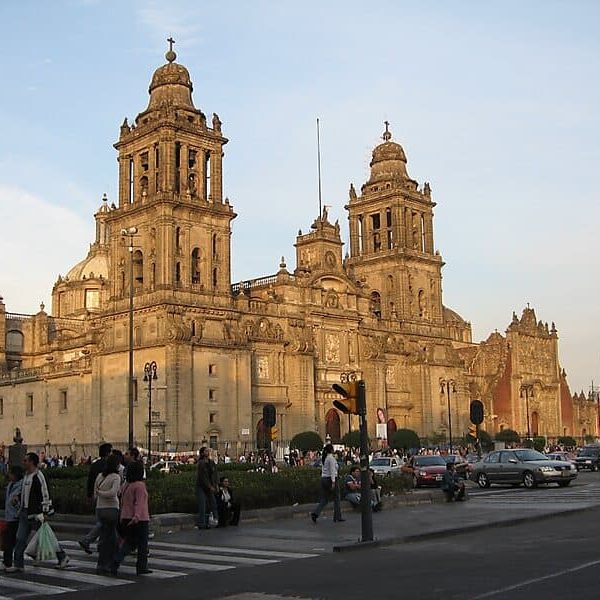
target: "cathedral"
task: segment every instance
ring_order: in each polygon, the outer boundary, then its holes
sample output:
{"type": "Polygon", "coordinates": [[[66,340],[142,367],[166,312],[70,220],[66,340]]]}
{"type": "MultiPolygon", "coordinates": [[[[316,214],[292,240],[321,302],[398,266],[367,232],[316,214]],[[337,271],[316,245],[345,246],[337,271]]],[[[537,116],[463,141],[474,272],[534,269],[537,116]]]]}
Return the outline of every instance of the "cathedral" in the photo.
{"type": "Polygon", "coordinates": [[[102,439],[123,446],[128,440],[129,389],[133,396],[134,439],[142,448],[149,436],[156,451],[191,451],[205,443],[233,454],[255,447],[264,435],[263,408],[268,403],[276,407],[279,444],[308,429],[336,441],[357,424],[334,408],[332,384],[351,371],[366,382],[369,426],[372,439],[381,442],[400,428],[411,428],[424,437],[462,437],[468,429],[470,401],[479,398],[486,408],[482,428],[492,435],[508,427],[524,435],[587,437],[599,434],[597,405],[582,395],[572,395],[558,357],[558,329],[538,320],[532,307],[513,315],[504,333],[494,332],[482,343],[473,343],[470,323],[442,303],[442,258],[434,243],[434,203],[430,185],[410,178],[403,147],[394,141],[387,122],[381,143],[373,149],[368,181],[356,187],[351,183],[346,206],[350,240],[345,254],[339,222],[330,222],[326,209],[295,239],[295,264],[288,266],[282,258],[278,272],[256,279],[232,283],[230,261],[234,209],[223,192],[222,163],[227,140],[216,112],[210,119],[193,103],[191,76],[171,48],[150,81],[148,106],[131,122],[123,121],[115,147],[119,165],[118,206],[104,197],[95,215],[96,233],[86,257],[55,281],[49,314],[42,304],[37,315],[11,314],[0,297],[0,442],[9,443],[17,426],[28,444],[61,454],[76,451],[90,453],[102,439]],[[157,363],[157,379],[144,380],[144,364],[157,363]],[[133,343],[133,379],[130,385],[128,364],[130,339],[133,343]]]}

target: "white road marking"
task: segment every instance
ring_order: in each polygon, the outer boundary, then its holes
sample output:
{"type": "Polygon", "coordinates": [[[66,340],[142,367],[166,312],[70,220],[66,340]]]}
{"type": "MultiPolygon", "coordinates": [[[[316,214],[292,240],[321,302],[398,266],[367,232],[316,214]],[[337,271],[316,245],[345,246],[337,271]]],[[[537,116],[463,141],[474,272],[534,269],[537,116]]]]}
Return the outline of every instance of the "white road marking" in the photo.
{"type": "MultiPolygon", "coordinates": [[[[66,569],[60,570],[48,568],[33,567],[33,573],[59,579],[70,580],[102,586],[110,586],[121,585],[131,583],[131,581],[124,580],[120,580],[107,576],[103,576],[95,574],[78,572],[71,569],[66,569]]],[[[69,565],[78,566],[78,561],[72,561],[69,565]]]]}
{"type": "MultiPolygon", "coordinates": [[[[144,578],[164,579],[185,576],[186,572],[180,572],[152,569],[153,573],[152,574],[144,575],[144,578]]],[[[136,570],[135,566],[127,565],[122,565],[118,571],[119,575],[136,575],[136,570]]],[[[86,561],[72,560],[71,560],[70,565],[86,568],[96,567],[93,563],[86,561]]],[[[97,576],[102,577],[107,581],[121,581],[125,583],[133,583],[133,580],[120,579],[109,576],[97,576]]]]}
{"type": "Polygon", "coordinates": [[[154,547],[169,548],[187,550],[194,550],[206,552],[217,552],[221,554],[248,554],[256,556],[274,557],[281,558],[311,558],[319,555],[314,554],[298,553],[293,552],[275,551],[260,550],[212,546],[187,544],[180,544],[161,542],[152,542],[149,546],[154,547]]]}
{"type": "Polygon", "coordinates": [[[600,560],[595,560],[570,568],[557,571],[547,575],[536,578],[529,579],[519,583],[487,592],[474,597],[470,600],[481,600],[519,589],[531,585],[559,577],[563,575],[583,570],[600,564],[600,560]]]}
{"type": "Polygon", "coordinates": [[[61,594],[76,591],[75,589],[67,587],[57,586],[45,584],[33,581],[24,581],[24,580],[11,577],[0,576],[0,584],[7,587],[34,593],[41,596],[40,592],[44,592],[46,594],[61,594]]]}

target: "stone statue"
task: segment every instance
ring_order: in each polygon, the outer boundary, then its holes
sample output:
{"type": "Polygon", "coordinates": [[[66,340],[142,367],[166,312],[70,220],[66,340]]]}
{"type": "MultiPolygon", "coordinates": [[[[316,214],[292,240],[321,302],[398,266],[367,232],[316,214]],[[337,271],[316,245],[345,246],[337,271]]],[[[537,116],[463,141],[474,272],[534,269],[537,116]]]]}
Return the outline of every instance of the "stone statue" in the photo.
{"type": "Polygon", "coordinates": [[[22,443],[23,439],[20,429],[16,427],[15,434],[13,438],[14,444],[9,447],[8,458],[8,462],[9,466],[22,466],[25,455],[27,452],[27,446],[22,443]]]}

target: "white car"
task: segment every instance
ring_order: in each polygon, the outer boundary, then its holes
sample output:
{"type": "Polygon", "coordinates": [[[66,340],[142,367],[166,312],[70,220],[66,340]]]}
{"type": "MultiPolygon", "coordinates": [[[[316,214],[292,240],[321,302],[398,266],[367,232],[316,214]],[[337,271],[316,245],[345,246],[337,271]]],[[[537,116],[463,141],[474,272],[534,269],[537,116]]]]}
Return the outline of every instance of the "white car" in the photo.
{"type": "Polygon", "coordinates": [[[400,474],[401,472],[402,463],[400,459],[396,457],[379,457],[371,460],[370,467],[374,471],[376,475],[385,475],[400,474]]]}
{"type": "Polygon", "coordinates": [[[178,473],[180,470],[181,463],[177,461],[159,461],[150,467],[151,470],[158,470],[162,473],[178,473]]]}

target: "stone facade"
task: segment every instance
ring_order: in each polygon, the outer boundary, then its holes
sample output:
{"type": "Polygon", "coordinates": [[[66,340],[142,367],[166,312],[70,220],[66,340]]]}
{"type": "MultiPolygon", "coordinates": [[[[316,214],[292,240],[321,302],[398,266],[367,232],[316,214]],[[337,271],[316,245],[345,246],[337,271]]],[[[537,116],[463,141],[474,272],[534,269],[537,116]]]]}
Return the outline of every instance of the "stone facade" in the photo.
{"type": "Polygon", "coordinates": [[[201,443],[227,444],[231,453],[254,446],[262,428],[262,408],[266,402],[275,404],[280,437],[285,440],[302,430],[316,430],[335,439],[347,431],[350,423],[332,407],[332,386],[344,371],[356,371],[367,383],[369,424],[374,437],[377,412],[388,425],[388,432],[405,426],[425,435],[447,431],[448,423],[447,396],[441,391],[440,380],[454,380],[451,407],[454,435],[459,438],[467,430],[470,399],[481,398],[486,406],[485,428],[492,433],[506,427],[526,432],[520,389],[524,382],[535,386],[529,413],[539,435],[597,434],[596,404],[571,397],[559,360],[557,328],[539,323],[529,307],[508,326],[505,337],[496,332],[479,345],[472,342],[470,324],[442,304],[442,258],[434,246],[432,190],[427,182],[422,187],[408,175],[403,147],[392,141],[387,122],[382,143],[373,150],[370,179],[357,191],[351,184],[347,206],[349,221],[349,253],[344,256],[339,223],[330,223],[326,209],[296,241],[296,267],[290,272],[283,258],[277,274],[232,284],[230,268],[231,224],[236,215],[223,193],[222,164],[226,140],[217,114],[210,121],[193,105],[191,76],[169,50],[166,63],[153,74],[148,107],[132,123],[122,122],[118,143],[119,197],[117,206],[104,197],[96,215],[96,238],[84,260],[55,282],[51,315],[42,307],[36,315],[10,314],[0,299],[0,440],[10,439],[15,427],[20,427],[28,444],[60,449],[92,445],[103,439],[123,444],[127,438],[128,324],[130,280],[134,296],[134,416],[136,440],[142,444],[148,433],[147,383],[142,380],[144,363],[153,360],[159,364],[153,395],[152,434],[155,448],[193,449],[201,443]],[[131,242],[123,230],[138,229],[131,242]]]}

